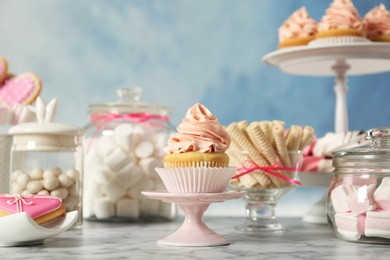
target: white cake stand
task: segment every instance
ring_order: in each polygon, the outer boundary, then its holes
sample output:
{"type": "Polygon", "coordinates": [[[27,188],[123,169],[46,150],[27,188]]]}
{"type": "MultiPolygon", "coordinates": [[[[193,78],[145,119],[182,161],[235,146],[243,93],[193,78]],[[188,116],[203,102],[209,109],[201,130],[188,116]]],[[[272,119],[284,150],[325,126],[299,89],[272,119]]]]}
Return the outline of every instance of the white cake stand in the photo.
{"type": "Polygon", "coordinates": [[[194,193],[188,194],[180,193],[170,193],[166,191],[142,191],[143,195],[151,199],[161,200],[165,202],[171,202],[175,203],[183,210],[185,217],[183,224],[177,231],[166,237],[158,240],[158,244],[173,246],[214,246],[231,244],[229,240],[219,235],[209,228],[203,221],[203,215],[211,203],[222,202],[226,200],[239,199],[245,194],[245,192],[227,191],[220,193],[194,193]]]}
{"type": "MultiPolygon", "coordinates": [[[[335,108],[335,120],[334,127],[336,133],[344,132],[348,131],[349,125],[348,119],[347,98],[348,87],[347,82],[347,76],[381,73],[390,71],[390,43],[364,42],[357,42],[355,43],[349,43],[312,45],[280,49],[265,55],[262,60],[268,65],[276,67],[287,73],[306,76],[331,76],[335,77],[335,83],[334,90],[336,99],[335,108]]],[[[304,222],[320,224],[327,222],[325,213],[326,205],[326,195],[321,200],[317,202],[307,214],[303,218],[304,222]]],[[[310,182],[305,186],[314,186],[310,182]]],[[[323,182],[318,186],[324,186],[323,182]]],[[[330,173],[323,174],[330,175],[330,173]]]]}
{"type": "Polygon", "coordinates": [[[364,42],[358,43],[351,43],[304,46],[287,48],[282,49],[269,53],[262,58],[267,65],[277,67],[286,73],[307,76],[331,76],[335,77],[335,84],[334,89],[336,97],[335,120],[335,133],[348,131],[348,114],[346,97],[348,88],[347,81],[347,76],[381,73],[390,71],[390,43],[364,42]]]}

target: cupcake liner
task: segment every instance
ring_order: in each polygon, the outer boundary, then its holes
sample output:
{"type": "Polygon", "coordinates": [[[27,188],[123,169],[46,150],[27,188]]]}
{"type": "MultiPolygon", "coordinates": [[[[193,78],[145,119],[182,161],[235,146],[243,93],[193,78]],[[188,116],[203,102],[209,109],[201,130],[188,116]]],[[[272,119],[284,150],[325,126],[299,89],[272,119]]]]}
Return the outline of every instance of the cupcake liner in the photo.
{"type": "Polygon", "coordinates": [[[220,168],[191,167],[186,168],[156,168],[156,170],[163,182],[168,191],[172,193],[221,193],[226,189],[228,184],[232,177],[238,169],[234,167],[220,168]]]}
{"type": "Polygon", "coordinates": [[[336,44],[356,43],[366,42],[370,42],[371,41],[364,37],[352,36],[337,36],[333,37],[330,37],[318,38],[309,42],[308,45],[311,46],[318,46],[336,44]]]}
{"type": "Polygon", "coordinates": [[[179,168],[198,167],[216,168],[221,167],[227,167],[229,166],[228,163],[224,162],[206,161],[178,161],[176,162],[164,162],[164,167],[167,168],[179,168]]]}

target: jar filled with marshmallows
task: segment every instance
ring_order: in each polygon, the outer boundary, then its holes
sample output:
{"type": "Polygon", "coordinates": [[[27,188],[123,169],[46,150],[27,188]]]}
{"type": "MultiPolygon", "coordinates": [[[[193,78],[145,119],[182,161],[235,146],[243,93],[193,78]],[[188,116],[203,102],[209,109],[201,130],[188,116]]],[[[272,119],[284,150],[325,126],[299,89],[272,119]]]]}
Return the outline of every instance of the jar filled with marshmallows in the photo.
{"type": "Polygon", "coordinates": [[[99,104],[93,104],[89,106],[90,122],[85,128],[86,132],[83,143],[85,156],[84,171],[85,175],[84,194],[84,208],[83,215],[85,219],[96,221],[151,222],[173,220],[177,213],[175,204],[149,199],[142,195],[140,191],[164,190],[166,189],[155,170],[156,167],[163,167],[163,149],[167,144],[167,140],[174,131],[169,122],[170,108],[140,102],[141,88],[127,89],[117,89],[118,101],[99,104]]]}
{"type": "Polygon", "coordinates": [[[66,212],[78,211],[78,218],[72,228],[81,228],[82,222],[82,186],[83,164],[82,138],[83,134],[82,129],[74,126],[53,122],[57,109],[57,100],[53,99],[46,105],[44,101],[38,97],[36,104],[36,110],[37,122],[23,123],[14,126],[9,129],[9,133],[12,137],[9,191],[12,194],[19,194],[26,197],[37,194],[54,196],[60,198],[65,207],[66,212]]]}
{"type": "Polygon", "coordinates": [[[337,237],[347,241],[367,243],[390,244],[390,128],[375,128],[366,132],[366,138],[371,141],[368,145],[354,147],[333,152],[334,177],[330,185],[328,197],[327,210],[328,219],[329,223],[337,237]]]}

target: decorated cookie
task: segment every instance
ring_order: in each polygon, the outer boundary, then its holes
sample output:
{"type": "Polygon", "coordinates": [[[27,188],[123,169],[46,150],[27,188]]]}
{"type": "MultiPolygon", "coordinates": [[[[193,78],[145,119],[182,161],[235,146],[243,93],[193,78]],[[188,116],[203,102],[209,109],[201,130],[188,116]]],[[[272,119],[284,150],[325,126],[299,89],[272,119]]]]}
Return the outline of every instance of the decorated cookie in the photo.
{"type": "Polygon", "coordinates": [[[0,56],[0,83],[3,83],[7,77],[8,68],[8,64],[6,59],[4,57],[0,56]]]}
{"type": "Polygon", "coordinates": [[[0,89],[0,102],[6,105],[11,109],[15,103],[18,103],[26,105],[32,104],[36,99],[39,95],[42,89],[41,79],[34,73],[29,72],[27,73],[22,73],[15,77],[11,77],[5,80],[0,89]]]}
{"type": "Polygon", "coordinates": [[[65,208],[62,202],[62,200],[56,197],[48,195],[36,195],[4,194],[0,194],[0,217],[19,213],[24,212],[28,214],[38,224],[42,224],[61,216],[65,214],[65,208]]]}

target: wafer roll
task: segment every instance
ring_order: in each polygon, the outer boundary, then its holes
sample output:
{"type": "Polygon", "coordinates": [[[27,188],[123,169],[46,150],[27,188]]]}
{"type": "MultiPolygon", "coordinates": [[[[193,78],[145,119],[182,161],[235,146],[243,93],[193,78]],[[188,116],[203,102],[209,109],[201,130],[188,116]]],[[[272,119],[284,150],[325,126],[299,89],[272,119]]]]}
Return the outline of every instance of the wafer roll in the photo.
{"type": "Polygon", "coordinates": [[[262,130],[260,126],[257,122],[253,122],[246,128],[249,137],[252,142],[257,149],[263,156],[268,162],[270,165],[274,164],[278,161],[278,157],[273,148],[269,140],[265,135],[262,130]]]}
{"type": "Polygon", "coordinates": [[[301,127],[296,125],[292,125],[287,135],[286,140],[287,150],[292,151],[299,150],[300,145],[302,137],[302,132],[303,132],[301,127]]]}
{"type": "Polygon", "coordinates": [[[246,120],[241,120],[243,121],[239,121],[237,124],[238,126],[241,130],[246,129],[246,128],[248,124],[246,120]]]}
{"type": "Polygon", "coordinates": [[[279,157],[280,162],[282,163],[284,167],[289,167],[290,165],[290,161],[288,152],[286,142],[284,135],[284,128],[279,124],[274,124],[272,129],[273,131],[273,135],[275,140],[275,144],[277,149],[276,151],[279,157]]]}
{"type": "Polygon", "coordinates": [[[264,120],[265,121],[262,121],[258,122],[259,125],[264,134],[264,135],[269,141],[272,144],[273,137],[272,132],[272,122],[264,120]]]}
{"type": "Polygon", "coordinates": [[[300,150],[302,150],[308,145],[312,142],[314,134],[314,130],[313,127],[309,126],[305,126],[303,130],[302,138],[301,143],[299,149],[300,150]]]}

